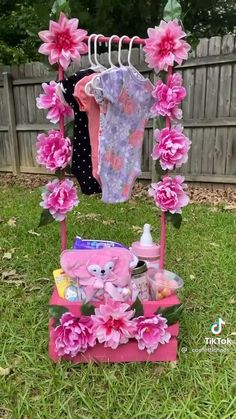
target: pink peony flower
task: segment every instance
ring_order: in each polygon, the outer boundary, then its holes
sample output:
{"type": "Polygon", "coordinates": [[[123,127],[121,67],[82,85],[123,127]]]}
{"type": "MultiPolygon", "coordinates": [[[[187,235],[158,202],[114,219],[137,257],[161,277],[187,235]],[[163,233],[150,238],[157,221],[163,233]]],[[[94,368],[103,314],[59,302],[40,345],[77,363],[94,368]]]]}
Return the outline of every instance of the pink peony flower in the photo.
{"type": "Polygon", "coordinates": [[[168,211],[171,213],[182,213],[181,208],[185,206],[189,203],[189,198],[185,192],[184,193],[184,189],[187,186],[183,183],[185,178],[181,176],[176,176],[172,178],[166,175],[160,182],[152,184],[149,190],[149,195],[153,196],[156,206],[160,207],[161,211],[168,211]]]}
{"type": "Polygon", "coordinates": [[[136,330],[135,337],[138,342],[138,346],[140,350],[146,349],[149,354],[153,353],[157,348],[159,344],[163,344],[168,343],[172,335],[168,332],[166,330],[168,326],[167,324],[167,320],[160,315],[155,315],[155,316],[148,318],[142,316],[137,318],[135,322],[136,324],[136,330]]]}
{"type": "Polygon", "coordinates": [[[106,347],[110,347],[115,350],[119,345],[127,343],[129,339],[133,337],[135,329],[134,323],[130,320],[134,313],[132,310],[126,311],[131,307],[127,304],[112,300],[108,300],[105,304],[101,304],[99,307],[95,309],[95,315],[91,315],[93,322],[93,331],[97,338],[100,343],[105,343],[104,346],[106,347]]]}
{"type": "Polygon", "coordinates": [[[89,347],[93,347],[96,342],[96,338],[92,331],[92,327],[93,323],[90,317],[86,316],[81,316],[79,319],[69,312],[66,312],[61,316],[60,321],[60,325],[53,329],[51,333],[55,341],[55,345],[56,351],[59,356],[69,355],[74,358],[79,352],[85,352],[89,347]]]}
{"type": "Polygon", "coordinates": [[[49,63],[52,65],[58,63],[62,66],[65,71],[68,67],[71,60],[74,61],[80,60],[81,54],[87,53],[87,45],[83,41],[87,33],[87,31],[81,29],[77,29],[79,21],[75,18],[69,20],[61,11],[58,23],[50,20],[49,30],[46,30],[39,32],[39,37],[45,42],[39,47],[39,52],[45,55],[49,55],[49,63]]]}
{"type": "Polygon", "coordinates": [[[48,170],[53,171],[59,169],[57,168],[63,169],[66,167],[71,158],[72,151],[71,142],[69,138],[65,138],[61,135],[60,131],[54,130],[49,130],[48,134],[42,133],[37,136],[37,144],[36,142],[37,153],[36,160],[38,164],[45,166],[48,170]]]}
{"type": "Polygon", "coordinates": [[[50,81],[50,83],[42,83],[42,87],[45,92],[36,98],[37,107],[40,109],[50,109],[47,115],[47,119],[49,119],[51,123],[56,123],[60,121],[61,116],[66,116],[71,117],[73,114],[72,108],[69,106],[62,103],[57,93],[58,86],[59,84],[54,81],[50,81]]]}
{"type": "Polygon", "coordinates": [[[154,90],[152,94],[156,101],[151,109],[151,113],[155,116],[161,115],[170,117],[172,119],[182,119],[182,110],[177,107],[186,96],[186,91],[182,84],[182,77],[180,73],[176,73],[172,75],[168,78],[167,86],[159,79],[154,90]]]}
{"type": "Polygon", "coordinates": [[[182,132],[184,128],[180,125],[173,128],[165,128],[161,130],[156,129],[154,132],[154,137],[157,143],[155,144],[153,149],[152,156],[153,160],[160,159],[160,164],[163,170],[167,169],[171,170],[182,165],[187,162],[188,158],[188,152],[190,148],[191,142],[182,132]]]}
{"type": "Polygon", "coordinates": [[[166,22],[162,20],[159,27],[151,28],[148,29],[148,34],[149,38],[146,39],[144,50],[146,54],[146,61],[149,67],[154,69],[155,71],[166,70],[167,72],[168,66],[173,66],[175,61],[180,65],[182,61],[188,59],[188,53],[191,47],[187,42],[181,39],[187,35],[182,29],[179,24],[177,18],[172,21],[166,22]]]}
{"type": "Polygon", "coordinates": [[[59,179],[55,179],[47,184],[42,196],[43,201],[40,204],[43,208],[48,209],[50,213],[54,219],[59,221],[63,221],[67,212],[71,211],[79,202],[77,195],[76,189],[73,184],[73,182],[67,179],[60,181],[59,179]]]}

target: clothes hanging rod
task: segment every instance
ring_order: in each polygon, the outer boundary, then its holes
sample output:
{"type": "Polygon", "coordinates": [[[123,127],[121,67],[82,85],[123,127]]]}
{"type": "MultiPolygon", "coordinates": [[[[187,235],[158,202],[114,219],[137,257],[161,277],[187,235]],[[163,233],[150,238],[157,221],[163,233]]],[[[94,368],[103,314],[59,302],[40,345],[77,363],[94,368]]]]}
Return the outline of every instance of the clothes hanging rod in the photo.
{"type": "MultiPolygon", "coordinates": [[[[140,45],[145,45],[145,39],[141,38],[136,38],[133,40],[133,44],[140,45]]],[[[97,42],[103,43],[107,43],[109,41],[110,37],[101,36],[97,38],[97,42]]],[[[127,37],[122,40],[122,44],[129,44],[132,38],[127,37]]],[[[112,43],[118,44],[120,37],[117,36],[112,39],[112,43]]],[[[85,42],[86,40],[87,42],[91,35],[85,37],[85,42]]],[[[92,43],[96,38],[95,39],[95,33],[94,35],[91,39],[92,43]]]]}

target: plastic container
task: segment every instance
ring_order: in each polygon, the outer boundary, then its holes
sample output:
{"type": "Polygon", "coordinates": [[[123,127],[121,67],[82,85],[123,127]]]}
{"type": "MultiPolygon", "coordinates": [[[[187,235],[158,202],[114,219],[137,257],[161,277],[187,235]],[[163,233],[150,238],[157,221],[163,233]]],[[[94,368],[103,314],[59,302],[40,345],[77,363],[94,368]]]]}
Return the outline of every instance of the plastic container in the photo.
{"type": "Polygon", "coordinates": [[[142,260],[146,262],[148,268],[154,268],[158,269],[159,267],[160,246],[157,244],[153,243],[153,240],[150,231],[150,224],[144,224],[143,231],[143,233],[139,241],[132,243],[131,249],[136,256],[137,256],[139,260],[142,260]]]}
{"type": "Polygon", "coordinates": [[[184,282],[179,276],[172,272],[165,270],[154,270],[154,269],[149,271],[149,282],[151,298],[153,300],[160,300],[164,298],[168,297],[176,293],[179,289],[183,287],[184,282]]]}
{"type": "Polygon", "coordinates": [[[138,296],[142,301],[146,300],[150,300],[149,283],[148,273],[148,269],[146,263],[143,261],[139,261],[137,265],[132,271],[132,280],[138,288],[139,292],[138,296]]]}

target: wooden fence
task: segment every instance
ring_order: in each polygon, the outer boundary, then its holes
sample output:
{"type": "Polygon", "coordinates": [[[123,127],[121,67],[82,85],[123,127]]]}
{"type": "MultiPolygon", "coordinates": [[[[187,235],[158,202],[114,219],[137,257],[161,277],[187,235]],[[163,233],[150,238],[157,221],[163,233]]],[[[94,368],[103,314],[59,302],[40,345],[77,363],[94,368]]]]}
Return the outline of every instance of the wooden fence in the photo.
{"type": "MultiPolygon", "coordinates": [[[[187,93],[187,97],[183,104],[183,109],[185,132],[192,141],[192,145],[188,163],[177,172],[184,174],[188,181],[220,183],[236,183],[236,55],[235,36],[227,35],[222,38],[216,37],[201,40],[196,50],[185,64],[177,69],[182,73],[187,93]]],[[[31,63],[18,66],[0,66],[0,171],[11,171],[15,173],[46,173],[44,169],[38,167],[35,161],[35,147],[36,137],[39,132],[53,127],[46,119],[46,112],[37,109],[35,99],[41,92],[41,83],[56,78],[56,73],[50,73],[48,68],[40,63],[31,63]]],[[[153,121],[150,120],[145,132],[142,161],[142,178],[150,179],[154,174],[152,160],[150,156],[153,142],[153,121]]],[[[145,65],[142,51],[135,48],[132,55],[132,62],[144,75],[154,81],[154,74],[145,65]]],[[[88,57],[83,57],[81,67],[85,68],[89,66],[88,57]]],[[[107,65],[107,53],[100,55],[100,62],[107,65]]],[[[123,63],[127,58],[127,51],[123,51],[123,63]]],[[[115,63],[118,58],[115,51],[112,56],[115,63]]],[[[70,71],[78,70],[74,65],[70,71]]]]}

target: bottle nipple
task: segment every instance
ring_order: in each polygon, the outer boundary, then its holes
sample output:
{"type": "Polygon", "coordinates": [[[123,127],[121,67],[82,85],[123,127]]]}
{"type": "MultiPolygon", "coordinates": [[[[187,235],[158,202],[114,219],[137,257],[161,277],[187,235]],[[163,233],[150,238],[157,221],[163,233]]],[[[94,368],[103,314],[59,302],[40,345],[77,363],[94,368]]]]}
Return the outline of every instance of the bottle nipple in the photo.
{"type": "Polygon", "coordinates": [[[150,224],[144,224],[143,231],[143,233],[140,239],[140,245],[143,246],[152,246],[153,244],[153,240],[150,231],[150,224]]]}

